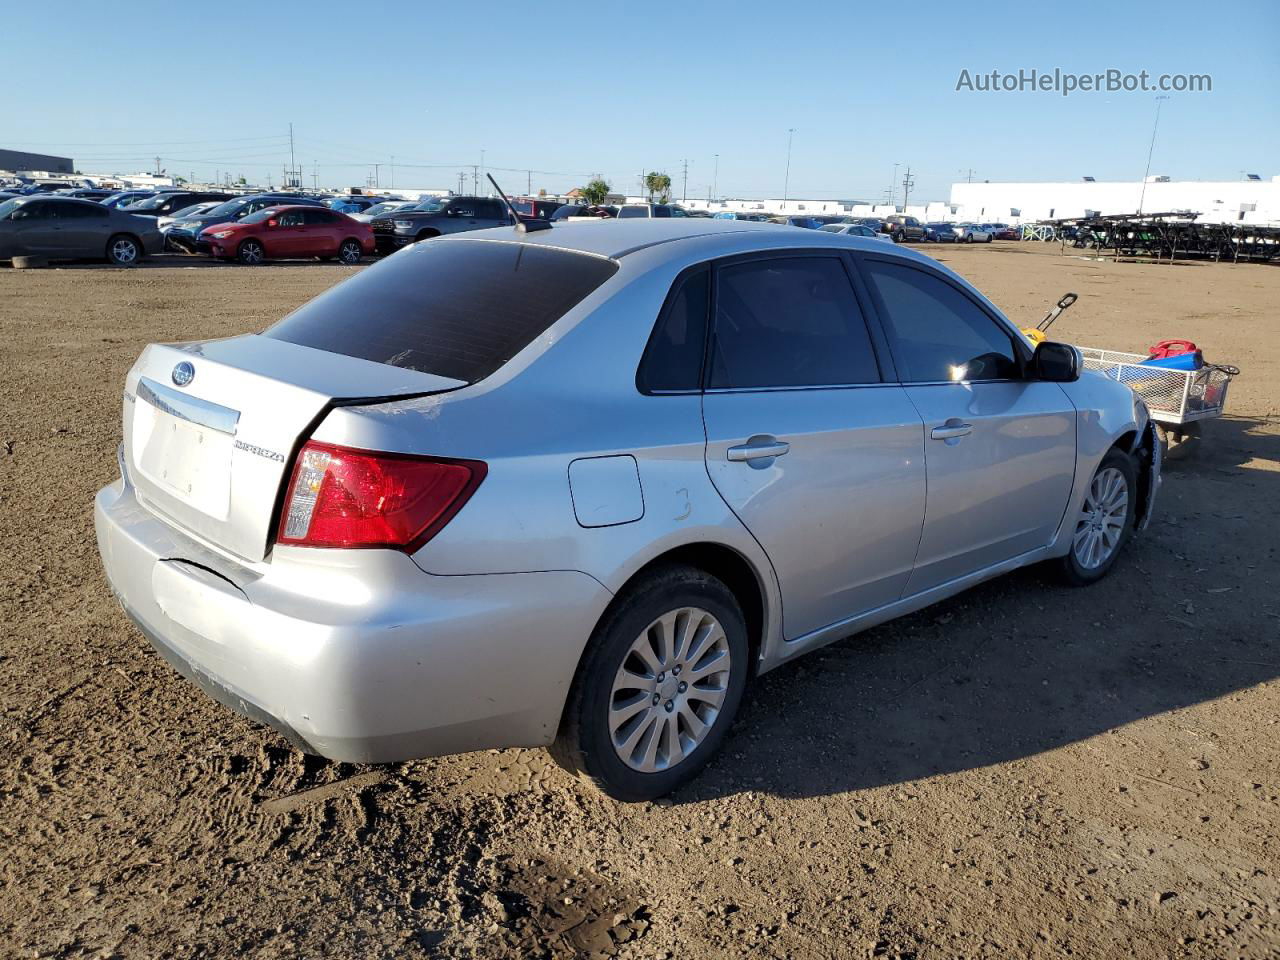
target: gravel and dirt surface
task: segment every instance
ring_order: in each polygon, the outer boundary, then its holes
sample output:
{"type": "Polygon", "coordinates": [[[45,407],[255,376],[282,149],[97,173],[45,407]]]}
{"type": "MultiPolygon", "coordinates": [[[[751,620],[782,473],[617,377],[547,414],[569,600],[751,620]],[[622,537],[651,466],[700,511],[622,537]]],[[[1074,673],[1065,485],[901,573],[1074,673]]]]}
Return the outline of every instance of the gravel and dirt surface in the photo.
{"type": "Polygon", "coordinates": [[[1232,388],[1229,418],[1208,424],[1198,457],[1170,462],[1152,529],[1132,545],[1110,578],[1090,590],[1068,590],[1036,568],[1005,577],[924,612],[843,641],[756,682],[722,755],[693,786],[662,803],[620,806],[569,779],[539,750],[510,750],[370,768],[300,757],[274,734],[226,711],[175,675],[120,613],[99,571],[90,507],[95,489],[115,478],[123,374],[146,342],[223,336],[259,329],[353,271],[336,265],[91,267],[0,272],[0,957],[797,957],[1280,957],[1280,353],[1280,269],[1255,265],[1149,265],[1085,261],[1041,244],[927,248],[967,275],[1017,321],[1034,321],[1067,289],[1082,295],[1054,332],[1059,339],[1140,351],[1160,338],[1185,337],[1245,371],[1232,388]]]}

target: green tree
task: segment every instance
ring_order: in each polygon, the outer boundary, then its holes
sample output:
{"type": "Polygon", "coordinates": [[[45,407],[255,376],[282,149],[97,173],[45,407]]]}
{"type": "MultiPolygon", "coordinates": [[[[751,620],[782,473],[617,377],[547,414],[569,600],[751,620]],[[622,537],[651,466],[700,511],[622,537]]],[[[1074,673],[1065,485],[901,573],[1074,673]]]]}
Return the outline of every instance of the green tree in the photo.
{"type": "Polygon", "coordinates": [[[588,204],[599,205],[604,203],[610,191],[610,184],[600,177],[596,177],[580,189],[580,194],[588,204]]]}
{"type": "Polygon", "coordinates": [[[665,203],[670,200],[671,179],[668,174],[657,172],[650,172],[645,175],[644,181],[651,202],[657,196],[658,202],[665,203]]]}

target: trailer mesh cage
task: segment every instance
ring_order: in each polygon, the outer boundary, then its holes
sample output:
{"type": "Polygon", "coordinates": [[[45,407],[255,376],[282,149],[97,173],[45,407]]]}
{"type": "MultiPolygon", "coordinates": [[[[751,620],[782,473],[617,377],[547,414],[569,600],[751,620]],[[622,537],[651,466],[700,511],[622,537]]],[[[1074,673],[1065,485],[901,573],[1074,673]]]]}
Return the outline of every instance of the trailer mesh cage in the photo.
{"type": "Polygon", "coordinates": [[[1177,370],[1152,365],[1142,362],[1150,358],[1144,355],[1092,348],[1080,348],[1085,368],[1097,371],[1128,386],[1142,397],[1154,420],[1174,426],[1219,415],[1223,409],[1231,376],[1229,370],[1210,364],[1196,370],[1177,370]]]}

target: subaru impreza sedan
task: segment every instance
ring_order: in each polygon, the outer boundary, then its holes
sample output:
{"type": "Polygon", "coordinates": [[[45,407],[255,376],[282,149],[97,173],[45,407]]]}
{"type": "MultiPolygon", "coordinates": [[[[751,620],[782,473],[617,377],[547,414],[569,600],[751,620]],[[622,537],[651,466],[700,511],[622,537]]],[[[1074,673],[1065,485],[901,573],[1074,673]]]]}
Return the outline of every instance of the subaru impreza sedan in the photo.
{"type": "Polygon", "coordinates": [[[272,726],[300,749],[343,761],[384,762],[496,747],[547,745],[563,766],[625,802],[659,797],[692,778],[721,747],[750,681],[798,656],[1022,566],[1049,560],[1075,585],[1101,579],[1151,512],[1160,475],[1159,446],[1144,406],[1128,388],[1083,369],[1073,346],[1031,343],[971,284],[927,257],[873,240],[734,221],[645,219],[544,229],[502,228],[417,243],[332,288],[258,335],[147,347],[125,379],[119,479],[98,493],[94,519],[105,572],[124,609],[169,663],[230,708],[272,726]]]}

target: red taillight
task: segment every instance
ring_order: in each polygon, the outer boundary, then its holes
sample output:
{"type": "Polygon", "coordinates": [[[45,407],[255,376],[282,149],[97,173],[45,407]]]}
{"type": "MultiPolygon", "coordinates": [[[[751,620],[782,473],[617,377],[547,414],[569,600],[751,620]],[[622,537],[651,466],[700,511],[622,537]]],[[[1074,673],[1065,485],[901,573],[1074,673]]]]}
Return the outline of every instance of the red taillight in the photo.
{"type": "Polygon", "coordinates": [[[453,460],[374,452],[309,441],[299,453],[287,490],[278,536],[280,544],[342,548],[391,547],[413,552],[443,528],[471,496],[486,474],[486,464],[480,461],[453,460]]]}

